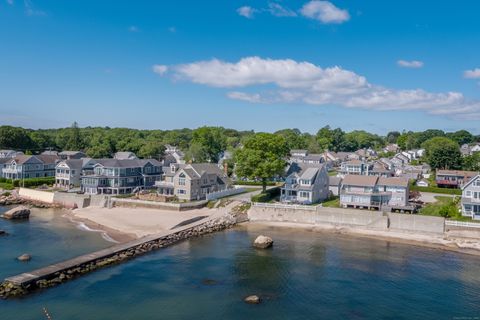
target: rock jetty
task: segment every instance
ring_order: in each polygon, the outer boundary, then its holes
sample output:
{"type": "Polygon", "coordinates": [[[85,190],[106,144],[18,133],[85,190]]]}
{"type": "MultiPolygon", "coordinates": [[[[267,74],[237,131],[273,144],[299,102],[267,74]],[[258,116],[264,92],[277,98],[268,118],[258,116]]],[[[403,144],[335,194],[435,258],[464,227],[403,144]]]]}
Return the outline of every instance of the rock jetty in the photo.
{"type": "Polygon", "coordinates": [[[214,219],[173,232],[166,235],[161,235],[157,238],[152,236],[146,237],[144,241],[134,240],[130,243],[121,244],[96,252],[75,258],[41,269],[32,271],[28,273],[5,279],[0,285],[0,298],[6,298],[22,296],[36,290],[55,286],[68,280],[96,270],[104,267],[130,260],[136,257],[147,253],[173,244],[186,239],[223,230],[232,227],[236,223],[234,215],[228,214],[224,215],[224,216],[214,219]],[[27,280],[19,282],[15,280],[8,281],[11,279],[26,278],[27,280]],[[46,273],[41,270],[49,269],[46,273]]]}
{"type": "Polygon", "coordinates": [[[4,213],[3,216],[6,219],[28,219],[30,215],[31,212],[29,208],[25,206],[18,206],[4,213]]]}
{"type": "Polygon", "coordinates": [[[264,249],[271,247],[273,244],[273,239],[267,236],[261,235],[257,237],[253,243],[253,245],[255,248],[264,249]]]}

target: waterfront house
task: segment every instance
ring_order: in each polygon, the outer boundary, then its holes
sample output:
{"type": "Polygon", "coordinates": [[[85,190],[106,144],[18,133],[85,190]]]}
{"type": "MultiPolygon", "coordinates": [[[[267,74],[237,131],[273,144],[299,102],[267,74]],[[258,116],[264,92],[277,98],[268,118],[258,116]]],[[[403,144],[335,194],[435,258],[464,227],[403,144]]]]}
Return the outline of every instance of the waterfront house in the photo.
{"type": "Polygon", "coordinates": [[[323,201],[328,198],[329,194],[328,175],[325,165],[321,164],[292,163],[287,170],[287,177],[284,185],[281,189],[281,194],[280,201],[282,202],[289,203],[310,204],[323,201]]]}
{"type": "Polygon", "coordinates": [[[169,145],[168,144],[164,146],[166,147],[163,158],[164,166],[169,166],[170,163],[185,163],[184,159],[185,155],[178,147],[169,145]]]}
{"type": "Polygon", "coordinates": [[[473,219],[480,220],[480,175],[475,175],[477,176],[472,177],[469,181],[462,186],[462,197],[461,199],[462,215],[470,217],[473,219]]]}
{"type": "Polygon", "coordinates": [[[368,175],[369,167],[369,165],[365,162],[361,160],[351,160],[343,162],[342,163],[339,172],[341,176],[350,175],[368,175]]]}
{"type": "Polygon", "coordinates": [[[396,144],[391,144],[387,145],[387,146],[383,148],[383,152],[388,153],[392,152],[393,153],[397,153],[400,149],[398,145],[396,144]]]}
{"type": "Polygon", "coordinates": [[[373,176],[352,175],[348,175],[343,179],[340,194],[340,202],[341,206],[346,207],[383,209],[384,210],[413,210],[408,204],[409,189],[408,180],[403,178],[391,177],[386,178],[373,176]]]}
{"type": "Polygon", "coordinates": [[[59,158],[63,160],[75,159],[79,159],[87,157],[85,156],[87,155],[83,152],[79,151],[63,151],[58,153],[59,158]]]}
{"type": "Polygon", "coordinates": [[[51,177],[55,176],[55,166],[58,161],[59,160],[57,156],[45,155],[20,155],[16,157],[11,159],[4,164],[4,166],[2,169],[2,177],[9,179],[23,179],[45,177],[51,177]]]}
{"type": "Polygon", "coordinates": [[[121,160],[135,160],[139,158],[134,154],[136,153],[130,152],[126,152],[122,151],[120,152],[116,152],[114,155],[114,159],[121,160]]]}
{"type": "Polygon", "coordinates": [[[89,158],[84,158],[80,159],[69,159],[58,162],[55,168],[55,187],[64,189],[68,190],[72,188],[79,188],[81,185],[81,177],[84,175],[92,175],[94,171],[94,164],[97,162],[93,159],[89,158]]]}
{"type": "Polygon", "coordinates": [[[4,178],[4,175],[3,170],[6,166],[7,162],[11,161],[10,160],[9,158],[0,158],[0,177],[4,178]]]}
{"type": "Polygon", "coordinates": [[[472,178],[478,174],[478,172],[471,171],[453,170],[437,170],[436,175],[436,183],[438,187],[451,188],[460,188],[472,178]]]}
{"type": "Polygon", "coordinates": [[[229,180],[227,177],[218,166],[217,164],[209,163],[196,163],[192,164],[172,164],[171,171],[175,171],[173,177],[165,176],[164,180],[155,184],[156,185],[158,194],[169,196],[175,195],[180,200],[192,201],[193,200],[201,200],[206,198],[207,194],[214,192],[226,190],[230,184],[229,180]]]}
{"type": "Polygon", "coordinates": [[[325,162],[325,155],[323,154],[311,154],[306,150],[301,149],[297,150],[295,149],[290,151],[290,156],[291,154],[289,161],[291,163],[299,163],[316,164],[320,164],[324,162],[325,162]]]}
{"type": "Polygon", "coordinates": [[[386,164],[380,161],[377,161],[373,163],[373,165],[368,167],[368,175],[382,177],[390,177],[394,176],[394,170],[390,169],[386,164]]]}
{"type": "Polygon", "coordinates": [[[113,195],[133,193],[137,191],[153,188],[155,184],[161,177],[161,163],[154,159],[96,159],[93,168],[93,173],[81,176],[81,190],[88,194],[109,194],[113,195]]]}

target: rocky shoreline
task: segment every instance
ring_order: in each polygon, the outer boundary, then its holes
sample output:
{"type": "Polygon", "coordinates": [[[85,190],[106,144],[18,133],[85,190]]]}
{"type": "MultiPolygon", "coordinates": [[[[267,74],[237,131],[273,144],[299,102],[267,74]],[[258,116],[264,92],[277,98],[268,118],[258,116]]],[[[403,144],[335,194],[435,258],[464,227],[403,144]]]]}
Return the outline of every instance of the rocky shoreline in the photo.
{"type": "Polygon", "coordinates": [[[6,299],[6,298],[19,297],[27,294],[33,291],[55,286],[69,280],[104,267],[130,260],[136,257],[190,238],[196,237],[230,228],[236,224],[236,219],[234,215],[228,214],[218,218],[175,232],[168,234],[157,239],[134,245],[125,249],[115,251],[114,253],[94,260],[87,260],[83,263],[49,274],[41,279],[34,280],[22,286],[6,281],[0,284],[0,297],[6,299]]]}
{"type": "Polygon", "coordinates": [[[7,195],[1,195],[0,198],[0,206],[21,205],[27,205],[31,207],[40,208],[62,208],[64,207],[60,204],[53,204],[45,203],[40,201],[22,198],[14,194],[11,194],[7,195]]]}

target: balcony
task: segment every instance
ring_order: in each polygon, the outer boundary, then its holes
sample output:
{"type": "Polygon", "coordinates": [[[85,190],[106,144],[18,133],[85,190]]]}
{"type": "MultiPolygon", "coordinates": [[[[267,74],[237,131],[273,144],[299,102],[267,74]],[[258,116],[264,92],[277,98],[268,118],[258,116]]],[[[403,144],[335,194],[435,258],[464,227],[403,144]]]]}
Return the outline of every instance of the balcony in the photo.
{"type": "Polygon", "coordinates": [[[463,204],[467,203],[468,204],[480,204],[480,200],[479,198],[475,198],[463,197],[461,199],[461,203],[463,204]]]}
{"type": "Polygon", "coordinates": [[[173,182],[161,181],[155,181],[155,182],[154,186],[157,187],[170,188],[174,188],[174,184],[173,182]]]}

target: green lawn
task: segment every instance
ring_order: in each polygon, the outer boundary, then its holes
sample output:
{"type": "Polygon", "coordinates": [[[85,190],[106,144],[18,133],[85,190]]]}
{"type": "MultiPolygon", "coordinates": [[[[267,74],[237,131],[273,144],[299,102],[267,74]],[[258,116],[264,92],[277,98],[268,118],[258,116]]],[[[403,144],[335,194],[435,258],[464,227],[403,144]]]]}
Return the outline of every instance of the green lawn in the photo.
{"type": "Polygon", "coordinates": [[[328,174],[330,176],[336,176],[337,174],[337,172],[335,171],[329,171],[328,174]]]}
{"type": "Polygon", "coordinates": [[[455,198],[444,196],[436,196],[437,202],[428,204],[424,207],[420,209],[418,213],[422,215],[437,216],[444,217],[450,220],[469,222],[480,222],[470,219],[472,218],[462,216],[460,211],[460,207],[458,203],[459,198],[455,198]]]}
{"type": "Polygon", "coordinates": [[[335,197],[330,199],[322,203],[322,206],[325,207],[330,207],[339,208],[340,206],[340,201],[339,197],[335,197]]]}

